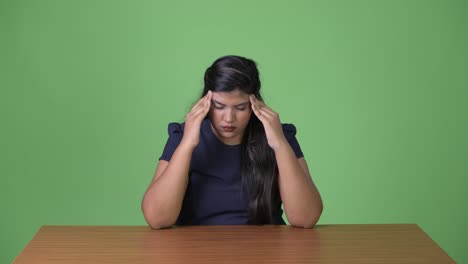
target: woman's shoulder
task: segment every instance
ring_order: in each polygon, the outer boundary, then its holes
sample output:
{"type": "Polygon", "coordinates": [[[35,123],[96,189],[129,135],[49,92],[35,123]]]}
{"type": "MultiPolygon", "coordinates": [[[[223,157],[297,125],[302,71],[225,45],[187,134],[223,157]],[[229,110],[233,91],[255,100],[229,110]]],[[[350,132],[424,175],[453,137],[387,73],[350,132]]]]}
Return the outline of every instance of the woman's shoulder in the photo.
{"type": "Polygon", "coordinates": [[[286,136],[295,136],[297,132],[296,126],[294,124],[290,123],[282,123],[282,127],[283,131],[284,132],[286,136]]]}
{"type": "Polygon", "coordinates": [[[291,146],[296,155],[297,158],[300,158],[304,156],[298,141],[296,137],[296,131],[297,133],[296,127],[294,124],[288,123],[283,123],[282,125],[284,134],[287,140],[291,146]]]}
{"type": "MultiPolygon", "coordinates": [[[[168,125],[168,131],[169,135],[176,134],[183,134],[185,125],[185,122],[179,123],[181,122],[170,122],[168,125]]],[[[205,118],[202,122],[201,127],[202,130],[205,130],[209,128],[210,126],[210,122],[209,118],[205,118]]]]}
{"type": "Polygon", "coordinates": [[[184,130],[185,122],[181,123],[177,122],[170,122],[167,127],[167,129],[169,136],[180,134],[183,134],[184,130]]]}

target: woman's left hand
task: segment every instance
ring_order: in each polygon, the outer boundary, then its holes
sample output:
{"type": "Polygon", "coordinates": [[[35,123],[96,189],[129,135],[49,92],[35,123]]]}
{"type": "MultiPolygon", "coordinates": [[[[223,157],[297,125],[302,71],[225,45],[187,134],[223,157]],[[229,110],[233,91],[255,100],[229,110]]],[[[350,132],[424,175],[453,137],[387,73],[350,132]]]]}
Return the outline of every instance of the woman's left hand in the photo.
{"type": "Polygon", "coordinates": [[[275,150],[287,141],[284,135],[281,122],[280,121],[279,114],[275,112],[261,101],[256,98],[252,93],[249,97],[251,103],[252,109],[254,113],[262,123],[264,127],[268,143],[271,148],[275,150]]]}

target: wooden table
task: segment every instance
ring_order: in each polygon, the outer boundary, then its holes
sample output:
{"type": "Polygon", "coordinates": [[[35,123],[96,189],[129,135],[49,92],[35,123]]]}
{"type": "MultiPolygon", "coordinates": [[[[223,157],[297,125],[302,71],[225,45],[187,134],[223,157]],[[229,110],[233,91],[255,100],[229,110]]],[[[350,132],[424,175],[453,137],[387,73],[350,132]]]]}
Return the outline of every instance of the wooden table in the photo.
{"type": "Polygon", "coordinates": [[[43,226],[16,259],[14,263],[191,263],[345,263],[455,263],[428,235],[415,224],[397,224],[379,225],[319,225],[312,229],[305,229],[286,226],[201,226],[179,227],[162,230],[153,230],[144,226],[43,226]]]}

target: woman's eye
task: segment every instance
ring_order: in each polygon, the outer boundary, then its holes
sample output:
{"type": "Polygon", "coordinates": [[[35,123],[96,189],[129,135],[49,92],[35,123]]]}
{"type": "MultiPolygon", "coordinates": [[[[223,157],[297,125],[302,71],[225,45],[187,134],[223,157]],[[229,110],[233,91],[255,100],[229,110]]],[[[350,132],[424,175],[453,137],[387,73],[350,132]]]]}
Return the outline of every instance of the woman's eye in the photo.
{"type": "Polygon", "coordinates": [[[237,108],[238,110],[243,111],[247,108],[237,108]]]}
{"type": "Polygon", "coordinates": [[[216,108],[214,109],[223,109],[223,107],[219,106],[215,106],[217,105],[213,106],[216,108]]]}

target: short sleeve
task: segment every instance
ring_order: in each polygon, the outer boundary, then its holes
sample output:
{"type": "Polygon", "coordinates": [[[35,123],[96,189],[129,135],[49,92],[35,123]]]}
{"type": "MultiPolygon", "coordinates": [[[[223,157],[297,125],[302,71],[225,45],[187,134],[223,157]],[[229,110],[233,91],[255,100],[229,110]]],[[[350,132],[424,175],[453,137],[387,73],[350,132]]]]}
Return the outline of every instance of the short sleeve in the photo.
{"type": "Polygon", "coordinates": [[[299,144],[296,138],[296,127],[292,124],[282,124],[284,134],[288,142],[293,150],[295,154],[298,159],[304,156],[299,144]]]}
{"type": "Polygon", "coordinates": [[[182,139],[183,133],[183,125],[178,123],[170,123],[168,126],[168,136],[169,136],[165,146],[162,154],[159,160],[163,160],[170,161],[171,158],[173,154],[180,143],[182,139]]]}

